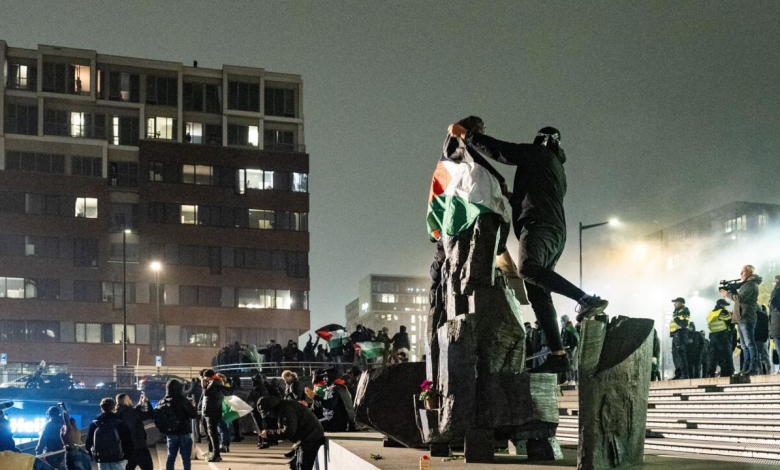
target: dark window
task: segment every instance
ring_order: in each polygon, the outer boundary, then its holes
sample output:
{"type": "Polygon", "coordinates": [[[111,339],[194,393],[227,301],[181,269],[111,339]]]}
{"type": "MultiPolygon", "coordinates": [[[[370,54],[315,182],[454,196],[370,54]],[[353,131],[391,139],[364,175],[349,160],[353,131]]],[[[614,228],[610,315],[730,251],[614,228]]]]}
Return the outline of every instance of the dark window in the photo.
{"type": "MultiPolygon", "coordinates": [[[[111,243],[110,246],[109,261],[114,262],[123,262],[123,243],[111,243]]],[[[126,249],[126,261],[129,263],[137,263],[139,260],[139,244],[129,244],[124,245],[126,249]]]]}
{"type": "Polygon", "coordinates": [[[119,309],[123,308],[123,289],[126,289],[127,295],[127,304],[131,304],[135,303],[135,283],[131,283],[129,282],[124,284],[121,282],[102,282],[102,293],[101,300],[104,302],[112,303],[114,309],[119,309]]]}
{"type": "Polygon", "coordinates": [[[206,246],[179,245],[179,264],[190,266],[198,266],[207,267],[210,263],[209,255],[210,251],[210,247],[206,246]]]}
{"type": "Polygon", "coordinates": [[[66,68],[66,64],[58,64],[45,62],[43,65],[43,91],[49,92],[64,93],[66,92],[66,85],[67,79],[66,68]]]}
{"type": "Polygon", "coordinates": [[[17,320],[0,320],[0,342],[9,341],[32,342],[60,342],[60,326],[59,322],[43,321],[17,320]]]}
{"type": "Polygon", "coordinates": [[[96,157],[89,157],[73,156],[71,160],[71,175],[93,177],[102,177],[102,158],[96,157]]]}
{"type": "Polygon", "coordinates": [[[266,129],[264,132],[264,147],[268,150],[291,151],[296,151],[299,149],[295,144],[294,132],[291,130],[282,130],[266,129]]]}
{"type": "Polygon", "coordinates": [[[110,230],[114,231],[118,231],[126,229],[138,229],[138,204],[126,203],[112,203],[110,207],[110,230]]]}
{"type": "Polygon", "coordinates": [[[89,83],[90,67],[85,65],[66,64],[45,62],[43,69],[43,91],[58,93],[64,93],[82,95],[89,95],[90,91],[88,85],[89,83]],[[82,82],[82,75],[84,79],[82,82]]]}
{"type": "Polygon", "coordinates": [[[98,98],[114,101],[131,102],[138,103],[140,100],[140,79],[138,74],[123,72],[100,70],[98,71],[99,79],[99,89],[98,98]]]}
{"type": "Polygon", "coordinates": [[[110,165],[110,169],[109,176],[111,185],[115,187],[137,188],[139,179],[138,174],[138,164],[133,162],[112,162],[110,165]]]}
{"type": "Polygon", "coordinates": [[[204,133],[204,142],[209,145],[216,146],[222,146],[222,126],[218,125],[210,124],[205,124],[204,133]]]}
{"type": "Polygon", "coordinates": [[[21,193],[4,191],[0,191],[0,213],[6,213],[25,214],[27,209],[27,203],[26,205],[27,196],[25,193],[21,193]]]}
{"type": "Polygon", "coordinates": [[[291,89],[270,88],[266,86],[264,95],[265,99],[265,114],[267,115],[287,117],[296,117],[295,94],[295,90],[291,89]]]}
{"type": "Polygon", "coordinates": [[[147,76],[147,96],[146,100],[148,104],[154,104],[164,106],[177,106],[178,87],[176,78],[153,76],[147,76]]]}
{"type": "Polygon", "coordinates": [[[222,113],[222,86],[216,85],[205,85],[205,111],[209,113],[222,113]]]}
{"type": "Polygon", "coordinates": [[[28,236],[24,238],[24,254],[27,256],[32,256],[44,258],[61,258],[60,243],[60,239],[56,237],[44,236],[28,236]]]}
{"type": "Polygon", "coordinates": [[[163,172],[164,166],[162,162],[149,162],[149,180],[151,181],[160,182],[164,181],[163,172]]]}
{"type": "Polygon", "coordinates": [[[25,298],[49,300],[57,300],[59,297],[59,279],[51,279],[38,278],[34,279],[25,279],[25,298]]]}
{"type": "Polygon", "coordinates": [[[75,199],[62,196],[52,195],[33,194],[27,193],[25,203],[25,213],[32,215],[69,215],[74,213],[67,210],[69,205],[72,212],[75,207],[75,199]],[[71,205],[71,200],[74,204],[71,205]]]}
{"type": "Polygon", "coordinates": [[[198,286],[191,286],[181,285],[179,291],[179,301],[180,305],[187,306],[194,306],[198,305],[198,286]]]}
{"type": "Polygon", "coordinates": [[[149,202],[149,221],[155,223],[162,223],[181,224],[181,204],[149,202]]]}
{"type": "Polygon", "coordinates": [[[27,152],[16,152],[10,151],[6,153],[6,170],[26,171],[42,173],[65,174],[65,159],[64,155],[43,154],[27,152]]]}
{"type": "Polygon", "coordinates": [[[202,112],[204,109],[204,91],[205,85],[201,83],[185,82],[183,85],[183,109],[189,111],[197,111],[202,112]]]}
{"type": "Polygon", "coordinates": [[[68,113],[66,110],[44,109],[44,135],[70,136],[70,123],[68,113]]]}
{"type": "Polygon", "coordinates": [[[112,116],[112,138],[111,143],[114,145],[122,145],[137,146],[139,138],[139,118],[132,116],[112,116]]]}
{"type": "Polygon", "coordinates": [[[11,256],[18,257],[25,256],[25,236],[12,234],[0,234],[0,256],[11,256]]]}
{"type": "Polygon", "coordinates": [[[8,88],[33,91],[37,91],[37,66],[33,65],[11,63],[9,58],[8,69],[8,77],[7,84],[8,88]]]}
{"type": "Polygon", "coordinates": [[[259,133],[258,126],[239,125],[235,124],[228,124],[228,145],[243,146],[257,146],[259,133]]]}
{"type": "Polygon", "coordinates": [[[74,301],[98,302],[102,301],[101,281],[92,281],[74,280],[74,301]]]}
{"type": "Polygon", "coordinates": [[[304,252],[295,252],[291,251],[286,253],[288,257],[287,262],[287,273],[288,277],[305,278],[309,276],[308,253],[304,252]]]}
{"type": "Polygon", "coordinates": [[[203,286],[198,286],[198,305],[212,307],[221,307],[221,287],[203,286]]]}
{"type": "Polygon", "coordinates": [[[74,241],[74,266],[83,267],[98,267],[98,258],[99,254],[98,241],[97,239],[88,239],[76,238],[74,241]]]}
{"type": "Polygon", "coordinates": [[[236,110],[259,112],[260,107],[259,84],[248,83],[244,82],[229,82],[228,87],[228,108],[236,110]]]}
{"type": "Polygon", "coordinates": [[[5,109],[5,132],[15,134],[38,135],[38,107],[34,105],[25,105],[9,103],[5,109]]]}

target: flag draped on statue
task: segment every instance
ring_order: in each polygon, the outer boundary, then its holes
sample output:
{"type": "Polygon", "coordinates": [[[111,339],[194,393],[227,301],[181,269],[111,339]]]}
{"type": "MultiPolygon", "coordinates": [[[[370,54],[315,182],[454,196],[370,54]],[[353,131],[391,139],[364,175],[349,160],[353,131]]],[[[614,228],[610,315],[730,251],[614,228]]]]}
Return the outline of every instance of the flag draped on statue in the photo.
{"type": "Polygon", "coordinates": [[[375,342],[360,342],[355,345],[355,349],[358,354],[362,357],[366,359],[374,359],[378,357],[382,356],[384,349],[384,344],[381,342],[375,342]]]}
{"type": "Polygon", "coordinates": [[[315,334],[327,342],[330,349],[340,346],[348,342],[349,336],[343,326],[336,324],[330,324],[316,330],[315,334]]]}
{"type": "Polygon", "coordinates": [[[448,154],[447,149],[452,148],[449,137],[445,142],[443,152],[433,174],[428,203],[427,225],[430,237],[437,240],[444,234],[453,236],[469,228],[481,213],[495,213],[501,215],[506,223],[511,222],[506,201],[502,196],[500,184],[487,168],[477,163],[471,153],[477,151],[458,138],[457,152],[448,154]]]}

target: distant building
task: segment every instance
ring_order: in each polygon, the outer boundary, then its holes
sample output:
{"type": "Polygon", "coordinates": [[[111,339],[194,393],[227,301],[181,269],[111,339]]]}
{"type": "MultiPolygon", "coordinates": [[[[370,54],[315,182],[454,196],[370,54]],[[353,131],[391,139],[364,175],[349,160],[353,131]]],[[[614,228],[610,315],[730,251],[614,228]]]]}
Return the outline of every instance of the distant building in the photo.
{"type": "Polygon", "coordinates": [[[406,326],[409,334],[411,346],[411,361],[421,360],[424,353],[424,340],[429,302],[428,298],[430,278],[420,277],[376,275],[372,274],[362,279],[359,284],[359,298],[349,303],[345,308],[347,328],[350,333],[360,324],[378,333],[383,327],[388,327],[390,338],[399,331],[400,326],[406,326]]]}
{"type": "Polygon", "coordinates": [[[41,45],[36,49],[14,48],[0,40],[0,65],[5,73],[0,87],[0,352],[7,353],[9,365],[34,368],[43,358],[54,368],[69,366],[109,367],[122,361],[123,304],[127,304],[128,363],[153,366],[157,355],[164,356],[164,366],[207,366],[219,348],[234,341],[263,345],[272,338],[284,344],[309,329],[308,194],[309,157],[304,150],[302,77],[255,68],[224,65],[220,68],[192,67],[176,62],[100,54],[96,51],[41,45]],[[150,264],[160,262],[159,314],[156,309],[158,288],[150,264]],[[126,263],[126,283],[123,287],[123,259],[126,263]]]}

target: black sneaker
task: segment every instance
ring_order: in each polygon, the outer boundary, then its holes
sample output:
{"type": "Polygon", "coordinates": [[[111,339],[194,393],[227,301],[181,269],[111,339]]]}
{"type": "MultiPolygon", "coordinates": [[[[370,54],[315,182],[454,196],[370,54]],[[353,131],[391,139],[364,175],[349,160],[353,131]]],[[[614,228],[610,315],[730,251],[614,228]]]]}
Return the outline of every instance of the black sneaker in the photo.
{"type": "Polygon", "coordinates": [[[219,455],[215,455],[207,459],[207,462],[221,462],[222,460],[221,456],[219,455]]]}
{"type": "Polygon", "coordinates": [[[529,370],[529,373],[559,373],[568,372],[571,368],[569,360],[566,354],[560,355],[552,355],[551,353],[543,364],[535,368],[529,370]]]}
{"type": "Polygon", "coordinates": [[[296,453],[296,449],[291,449],[290,451],[285,453],[283,457],[290,458],[294,457],[296,453]]]}
{"type": "Polygon", "coordinates": [[[604,312],[609,303],[608,301],[597,296],[588,296],[579,302],[577,309],[578,314],[575,320],[579,323],[586,319],[591,318],[604,312]]]}

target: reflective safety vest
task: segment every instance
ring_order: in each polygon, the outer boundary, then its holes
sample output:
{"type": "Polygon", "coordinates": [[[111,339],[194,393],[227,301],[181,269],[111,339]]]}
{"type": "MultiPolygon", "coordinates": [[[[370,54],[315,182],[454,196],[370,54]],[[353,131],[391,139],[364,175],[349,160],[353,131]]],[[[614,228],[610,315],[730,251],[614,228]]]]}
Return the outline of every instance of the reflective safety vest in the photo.
{"type": "Polygon", "coordinates": [[[728,329],[728,324],[727,326],[726,320],[730,319],[729,313],[724,309],[721,309],[710,312],[707,317],[707,322],[709,329],[710,333],[715,333],[725,331],[728,329]]]}
{"type": "Polygon", "coordinates": [[[673,314],[673,317],[670,323],[670,335],[675,333],[682,328],[686,328],[690,320],[690,311],[684,306],[679,309],[676,309],[673,314]],[[686,326],[681,327],[674,319],[678,319],[684,322],[686,326]]]}

